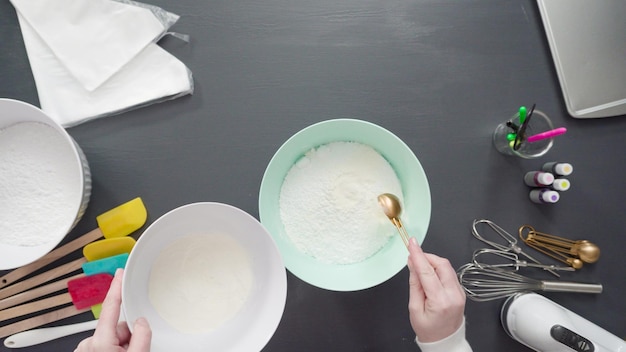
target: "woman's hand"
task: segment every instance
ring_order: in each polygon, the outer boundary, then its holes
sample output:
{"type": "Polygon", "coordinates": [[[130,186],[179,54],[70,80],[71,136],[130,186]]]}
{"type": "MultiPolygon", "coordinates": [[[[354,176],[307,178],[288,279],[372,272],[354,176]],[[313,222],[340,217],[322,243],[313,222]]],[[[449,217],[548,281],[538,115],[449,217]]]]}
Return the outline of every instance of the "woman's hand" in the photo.
{"type": "Polygon", "coordinates": [[[152,332],[146,319],[140,318],[136,320],[133,326],[134,333],[131,335],[126,322],[118,322],[120,314],[123,269],[118,269],[112,282],[106,297],[102,305],[102,310],[94,335],[80,342],[75,352],[149,352],[150,348],[152,332]]]}
{"type": "Polygon", "coordinates": [[[461,327],[464,319],[465,293],[459,282],[455,271],[447,259],[423,252],[415,238],[411,238],[409,244],[409,252],[408,267],[410,272],[409,281],[409,312],[411,325],[420,342],[425,343],[439,341],[451,335],[461,327]]]}

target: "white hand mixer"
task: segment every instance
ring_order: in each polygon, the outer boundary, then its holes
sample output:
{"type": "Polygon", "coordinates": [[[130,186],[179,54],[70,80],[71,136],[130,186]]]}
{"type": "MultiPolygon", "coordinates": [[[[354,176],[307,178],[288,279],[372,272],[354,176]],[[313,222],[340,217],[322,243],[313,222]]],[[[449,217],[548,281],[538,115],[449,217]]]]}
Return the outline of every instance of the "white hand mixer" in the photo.
{"type": "Polygon", "coordinates": [[[508,298],[501,309],[501,322],[504,329],[509,336],[526,346],[536,351],[545,352],[562,352],[566,351],[589,352],[626,352],[626,342],[595,324],[550,300],[536,293],[521,293],[508,298]]]}

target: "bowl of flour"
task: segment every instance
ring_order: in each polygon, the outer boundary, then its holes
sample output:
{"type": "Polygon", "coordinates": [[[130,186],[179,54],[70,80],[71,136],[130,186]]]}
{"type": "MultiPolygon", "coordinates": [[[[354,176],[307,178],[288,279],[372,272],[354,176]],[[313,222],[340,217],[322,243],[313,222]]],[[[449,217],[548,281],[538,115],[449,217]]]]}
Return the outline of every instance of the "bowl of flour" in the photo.
{"type": "Polygon", "coordinates": [[[280,250],[288,270],[304,281],[321,288],[337,291],[353,291],[373,287],[391,278],[406,266],[408,252],[394,226],[385,215],[377,200],[378,194],[389,193],[397,195],[403,207],[402,221],[409,234],[421,243],[425,238],[430,219],[431,201],[428,182],[424,171],[416,156],[404,142],[388,130],[369,122],[353,119],[336,119],[316,123],[296,133],[281,146],[269,162],[262,180],[259,195],[259,212],[261,223],[270,231],[280,250]]]}
{"type": "Polygon", "coordinates": [[[36,107],[23,102],[9,99],[0,99],[0,270],[13,269],[37,260],[53,249],[65,237],[81,218],[88,205],[91,192],[91,181],[88,163],[82,151],[69,134],[62,127],[36,107]]]}
{"type": "Polygon", "coordinates": [[[221,351],[260,351],[273,335],[282,317],[286,301],[287,287],[286,271],[279,251],[271,236],[258,220],[242,210],[227,204],[212,202],[201,202],[181,206],[161,216],[146,229],[131,252],[125,270],[123,282],[123,311],[131,329],[134,321],[140,317],[146,317],[153,329],[151,352],[168,352],[178,350],[188,352],[221,351]]]}

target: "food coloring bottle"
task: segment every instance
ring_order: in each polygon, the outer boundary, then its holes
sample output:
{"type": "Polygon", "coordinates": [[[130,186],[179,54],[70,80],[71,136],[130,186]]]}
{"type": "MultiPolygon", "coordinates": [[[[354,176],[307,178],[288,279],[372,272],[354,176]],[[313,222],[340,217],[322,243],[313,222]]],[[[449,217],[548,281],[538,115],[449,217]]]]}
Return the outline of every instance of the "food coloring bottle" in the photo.
{"type": "Polygon", "coordinates": [[[542,171],[549,172],[550,172],[556,175],[566,176],[570,175],[573,171],[573,167],[571,164],[562,162],[546,162],[542,167],[542,171]]]}
{"type": "Polygon", "coordinates": [[[569,189],[570,187],[570,183],[568,179],[562,178],[557,178],[559,179],[555,179],[550,188],[556,191],[565,191],[569,189]]]}
{"type": "Polygon", "coordinates": [[[552,203],[556,203],[561,198],[558,192],[545,188],[541,189],[535,189],[531,190],[529,196],[531,200],[535,203],[541,204],[552,203]]]}
{"type": "Polygon", "coordinates": [[[551,185],[554,180],[554,175],[548,172],[536,171],[532,171],[527,173],[524,177],[524,183],[531,187],[543,187],[551,185]]]}

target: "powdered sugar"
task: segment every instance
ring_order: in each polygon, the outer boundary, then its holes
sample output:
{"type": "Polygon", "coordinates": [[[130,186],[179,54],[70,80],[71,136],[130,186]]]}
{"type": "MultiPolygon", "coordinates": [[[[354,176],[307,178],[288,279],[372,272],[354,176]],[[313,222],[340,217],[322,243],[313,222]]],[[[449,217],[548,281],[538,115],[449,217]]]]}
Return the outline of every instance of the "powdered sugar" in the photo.
{"type": "Polygon", "coordinates": [[[75,155],[70,144],[51,126],[36,122],[22,122],[0,130],[0,243],[17,246],[38,246],[67,233],[76,217],[76,200],[80,198],[80,176],[76,169],[75,155]]]}
{"type": "Polygon", "coordinates": [[[301,251],[323,262],[335,264],[349,264],[363,261],[381,249],[394,234],[395,229],[383,212],[377,200],[377,196],[382,193],[394,193],[403,201],[401,185],[392,167],[381,155],[372,148],[363,144],[354,142],[333,142],[312,149],[291,168],[284,180],[280,195],[280,215],[287,235],[293,244],[301,251]]]}

